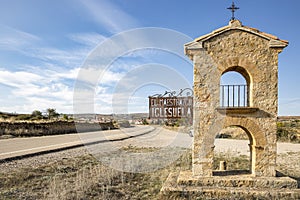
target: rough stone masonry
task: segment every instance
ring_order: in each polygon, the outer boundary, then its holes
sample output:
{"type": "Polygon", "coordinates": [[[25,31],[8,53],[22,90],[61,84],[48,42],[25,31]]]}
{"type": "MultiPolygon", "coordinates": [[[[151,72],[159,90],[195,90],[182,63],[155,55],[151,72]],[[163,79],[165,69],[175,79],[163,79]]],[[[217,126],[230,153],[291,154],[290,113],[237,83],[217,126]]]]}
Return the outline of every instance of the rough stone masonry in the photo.
{"type": "Polygon", "coordinates": [[[192,170],[183,171],[170,173],[161,190],[162,199],[281,199],[300,199],[300,192],[297,181],[289,177],[276,177],[276,156],[277,152],[276,141],[276,129],[278,97],[278,54],[288,45],[287,41],[281,40],[274,36],[243,25],[237,20],[231,20],[228,26],[223,27],[199,38],[185,45],[185,52],[194,63],[194,111],[193,116],[194,136],[192,162],[192,170]],[[229,171],[213,171],[214,145],[215,137],[221,130],[231,126],[237,126],[243,129],[249,137],[250,160],[248,173],[229,171]],[[241,106],[232,104],[224,104],[219,100],[223,98],[223,90],[220,84],[221,76],[230,71],[238,72],[245,78],[247,90],[246,95],[246,103],[241,106]]]}
{"type": "Polygon", "coordinates": [[[196,39],[185,45],[185,52],[194,63],[194,118],[193,171],[194,176],[208,177],[213,176],[214,141],[216,136],[222,129],[233,125],[242,128],[248,135],[250,142],[250,157],[251,162],[249,167],[251,174],[257,177],[274,177],[276,174],[275,168],[276,164],[276,129],[278,98],[278,54],[288,45],[287,41],[281,40],[274,36],[266,33],[261,32],[256,29],[244,26],[237,20],[231,20],[228,25],[196,39]],[[245,78],[248,88],[247,107],[220,107],[220,80],[222,75],[230,71],[234,71],[239,73],[245,78]]]}

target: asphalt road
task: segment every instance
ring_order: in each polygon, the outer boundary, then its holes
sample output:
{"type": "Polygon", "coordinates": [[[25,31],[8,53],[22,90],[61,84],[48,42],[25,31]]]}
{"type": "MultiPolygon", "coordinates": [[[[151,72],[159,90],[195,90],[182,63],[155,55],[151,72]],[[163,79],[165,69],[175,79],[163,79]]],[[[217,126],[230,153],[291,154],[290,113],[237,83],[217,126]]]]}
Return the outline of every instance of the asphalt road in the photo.
{"type": "MultiPolygon", "coordinates": [[[[17,138],[0,140],[0,160],[18,157],[19,156],[29,155],[41,152],[46,152],[58,149],[63,149],[69,147],[76,147],[84,144],[92,146],[92,144],[97,144],[106,148],[104,144],[108,145],[115,144],[122,146],[129,146],[129,145],[141,147],[178,147],[191,148],[193,140],[188,134],[176,132],[164,129],[162,127],[140,126],[118,130],[103,131],[82,133],[80,134],[73,134],[49,136],[24,138],[17,138]]],[[[244,155],[249,155],[249,149],[248,145],[249,141],[245,140],[219,139],[215,139],[215,152],[226,152],[244,155]]],[[[300,152],[300,144],[278,143],[277,146],[278,153],[296,152],[300,152]]]]}
{"type": "Polygon", "coordinates": [[[50,136],[19,138],[6,139],[0,140],[0,160],[17,157],[20,156],[29,155],[41,152],[45,152],[57,149],[62,149],[68,147],[79,146],[83,144],[99,143],[101,142],[119,140],[125,140],[125,139],[137,137],[137,136],[147,134],[156,129],[149,126],[138,126],[136,127],[118,130],[103,131],[89,132],[77,134],[71,134],[50,136]]]}

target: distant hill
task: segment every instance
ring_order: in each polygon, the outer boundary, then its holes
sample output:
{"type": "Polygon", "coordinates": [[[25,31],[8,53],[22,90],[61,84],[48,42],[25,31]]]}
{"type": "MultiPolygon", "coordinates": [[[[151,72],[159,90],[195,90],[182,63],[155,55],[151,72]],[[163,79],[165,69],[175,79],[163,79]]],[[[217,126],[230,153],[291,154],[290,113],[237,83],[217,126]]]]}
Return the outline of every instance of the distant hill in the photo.
{"type": "Polygon", "coordinates": [[[283,121],[296,120],[300,120],[300,116],[278,116],[277,120],[278,118],[278,121],[283,121]]]}
{"type": "Polygon", "coordinates": [[[143,119],[148,118],[149,114],[147,113],[132,113],[128,114],[74,114],[74,118],[77,119],[81,119],[79,118],[86,119],[95,119],[97,116],[98,120],[100,118],[106,118],[120,120],[128,120],[143,119]]]}

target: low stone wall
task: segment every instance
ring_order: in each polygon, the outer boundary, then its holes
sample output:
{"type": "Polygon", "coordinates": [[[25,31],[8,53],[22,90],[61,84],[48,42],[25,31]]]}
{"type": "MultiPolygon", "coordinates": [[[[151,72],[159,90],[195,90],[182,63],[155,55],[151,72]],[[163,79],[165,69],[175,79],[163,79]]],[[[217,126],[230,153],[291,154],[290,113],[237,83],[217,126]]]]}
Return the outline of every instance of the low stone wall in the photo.
{"type": "Polygon", "coordinates": [[[56,121],[54,122],[38,122],[40,123],[34,122],[0,122],[0,136],[3,135],[12,135],[18,137],[38,136],[47,135],[66,134],[71,133],[84,132],[102,130],[115,129],[115,125],[111,122],[101,123],[77,123],[73,122],[61,121],[56,121]]]}

